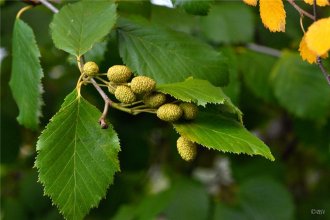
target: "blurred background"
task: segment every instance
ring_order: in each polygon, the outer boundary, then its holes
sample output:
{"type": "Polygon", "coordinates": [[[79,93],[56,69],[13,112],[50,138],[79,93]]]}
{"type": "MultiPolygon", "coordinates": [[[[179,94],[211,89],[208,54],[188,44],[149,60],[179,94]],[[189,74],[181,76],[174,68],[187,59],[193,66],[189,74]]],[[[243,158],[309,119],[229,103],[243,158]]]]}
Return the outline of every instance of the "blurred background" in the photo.
{"type": "MultiPolygon", "coordinates": [[[[169,219],[180,220],[227,219],[266,219],[270,220],[301,219],[330,219],[330,89],[318,68],[301,60],[297,52],[302,33],[299,22],[299,13],[286,3],[287,23],[285,33],[271,33],[261,24],[258,8],[250,7],[239,1],[214,1],[207,16],[191,15],[181,8],[173,9],[170,1],[118,1],[119,15],[138,15],[172,29],[190,34],[211,45],[226,56],[230,65],[230,84],[223,89],[242,111],[245,126],[268,145],[276,159],[274,163],[261,157],[223,153],[199,147],[197,159],[190,164],[180,158],[176,150],[177,135],[170,125],[147,115],[133,116],[111,109],[109,118],[121,140],[120,164],[121,172],[116,174],[114,184],[110,186],[107,197],[101,201],[99,207],[92,209],[86,219],[128,219],[169,219]],[[325,214],[318,215],[314,210],[324,210],[325,214]]],[[[54,47],[49,32],[49,27],[53,14],[43,6],[39,6],[25,13],[21,18],[33,28],[42,57],[41,62],[44,72],[43,86],[45,90],[42,123],[38,131],[34,132],[18,125],[16,120],[18,110],[8,86],[11,70],[11,44],[13,25],[16,13],[27,4],[20,1],[1,1],[1,48],[0,52],[1,72],[1,219],[12,220],[47,220],[64,219],[48,197],[43,196],[43,188],[38,182],[37,171],[33,167],[36,154],[35,147],[38,135],[59,108],[65,96],[74,88],[79,73],[73,58],[54,47]]],[[[108,37],[94,47],[86,56],[87,60],[93,60],[100,64],[100,69],[105,72],[111,65],[123,63],[119,55],[115,33],[111,33],[108,37]]],[[[92,88],[86,87],[83,92],[85,97],[102,110],[102,101],[92,88]]],[[[330,8],[317,9],[319,17],[330,16],[330,8]]],[[[298,2],[303,7],[311,12],[311,6],[298,2]]],[[[59,8],[69,1],[54,4],[59,8]]],[[[323,62],[329,71],[329,59],[323,62]]],[[[305,28],[311,23],[304,18],[305,28]]]]}

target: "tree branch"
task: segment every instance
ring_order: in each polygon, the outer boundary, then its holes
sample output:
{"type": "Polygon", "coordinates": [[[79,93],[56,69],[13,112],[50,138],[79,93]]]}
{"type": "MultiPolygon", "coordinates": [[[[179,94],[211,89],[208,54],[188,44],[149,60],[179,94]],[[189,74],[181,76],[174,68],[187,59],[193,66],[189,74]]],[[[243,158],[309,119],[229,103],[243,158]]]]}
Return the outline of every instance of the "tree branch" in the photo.
{"type": "Polygon", "coordinates": [[[55,14],[59,12],[59,10],[49,2],[46,0],[38,0],[39,2],[49,9],[54,13],[55,13],[55,14]]]}
{"type": "Polygon", "coordinates": [[[287,0],[299,13],[304,15],[308,17],[313,20],[315,20],[315,17],[309,13],[307,12],[299,6],[296,4],[294,0],[287,0]]]}
{"type": "Polygon", "coordinates": [[[281,55],[281,51],[279,51],[279,50],[264,46],[252,43],[248,43],[250,44],[247,44],[247,48],[249,48],[251,50],[265,54],[276,57],[280,57],[281,55]]]}

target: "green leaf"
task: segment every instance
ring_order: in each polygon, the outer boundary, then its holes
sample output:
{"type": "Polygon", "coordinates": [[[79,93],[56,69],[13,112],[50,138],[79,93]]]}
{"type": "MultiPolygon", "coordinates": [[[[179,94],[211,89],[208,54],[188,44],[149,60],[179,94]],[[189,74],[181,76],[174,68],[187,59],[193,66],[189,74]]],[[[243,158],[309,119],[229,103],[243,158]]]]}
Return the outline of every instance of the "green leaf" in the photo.
{"type": "Polygon", "coordinates": [[[186,179],[176,179],[169,191],[172,195],[167,207],[163,212],[167,219],[193,220],[208,219],[208,215],[210,211],[210,202],[208,194],[204,186],[197,182],[186,179]]]}
{"type": "Polygon", "coordinates": [[[166,83],[182,81],[188,77],[193,76],[197,78],[206,79],[216,85],[225,85],[228,80],[227,66],[223,56],[208,45],[186,34],[177,32],[152,24],[141,18],[135,17],[135,20],[122,19],[119,23],[118,30],[120,54],[123,60],[132,70],[138,74],[146,75],[153,78],[159,83],[166,83]]]}
{"type": "Polygon", "coordinates": [[[170,188],[155,195],[150,195],[142,198],[137,204],[129,205],[125,205],[121,207],[113,219],[120,220],[127,220],[134,219],[138,220],[155,219],[159,219],[162,215],[167,219],[196,220],[207,219],[210,209],[210,201],[205,187],[199,183],[188,179],[176,178],[170,188]]]}
{"type": "Polygon", "coordinates": [[[214,1],[212,0],[172,0],[173,5],[176,7],[180,7],[184,9],[187,13],[195,15],[207,15],[209,11],[211,3],[214,1]]]}
{"type": "Polygon", "coordinates": [[[209,12],[208,16],[202,17],[200,21],[202,33],[206,36],[207,39],[215,43],[244,43],[249,42],[253,39],[254,29],[255,31],[254,23],[254,19],[253,14],[250,8],[240,2],[221,2],[221,4],[213,6],[209,12]]]}
{"type": "Polygon", "coordinates": [[[16,19],[14,26],[13,37],[13,50],[12,69],[11,78],[9,84],[15,100],[19,109],[19,114],[17,118],[18,122],[22,125],[29,128],[34,129],[38,129],[39,119],[41,112],[42,100],[41,95],[43,91],[41,83],[41,79],[43,78],[43,74],[39,59],[40,54],[33,31],[26,23],[19,19],[16,19]]]}
{"type": "Polygon", "coordinates": [[[209,113],[200,111],[198,117],[194,121],[190,122],[183,122],[174,124],[174,128],[178,131],[180,135],[184,136],[192,141],[202,145],[206,147],[225,152],[239,153],[244,153],[250,155],[260,155],[265,157],[273,161],[274,159],[268,147],[260,140],[248,131],[239,123],[235,121],[215,113],[209,113]]]}
{"type": "Polygon", "coordinates": [[[169,84],[162,84],[157,86],[157,90],[163,93],[168,94],[172,96],[177,99],[187,102],[193,102],[197,104],[205,107],[207,103],[219,104],[223,104],[225,100],[226,96],[222,91],[220,87],[216,87],[207,81],[206,80],[194,79],[191,77],[182,82],[175,83],[169,84]]]}
{"type": "Polygon", "coordinates": [[[107,129],[102,129],[98,123],[98,119],[101,114],[97,109],[77,94],[76,89],[72,93],[67,96],[60,110],[51,120],[37,142],[37,149],[38,153],[35,165],[38,169],[40,182],[44,185],[44,192],[51,197],[53,201],[67,219],[82,219],[88,212],[93,207],[97,206],[102,197],[106,195],[107,186],[112,183],[115,172],[119,171],[119,163],[117,157],[120,149],[118,137],[116,133],[111,126],[107,129]]]}
{"type": "Polygon", "coordinates": [[[233,208],[224,204],[220,203],[216,203],[214,213],[213,220],[225,219],[236,220],[249,220],[245,213],[244,213],[240,210],[236,208],[233,208]]]}
{"type": "Polygon", "coordinates": [[[241,83],[240,83],[238,65],[239,64],[237,55],[232,47],[224,47],[220,49],[228,59],[229,82],[230,83],[226,86],[222,88],[222,89],[227,96],[229,96],[233,103],[237,104],[238,102],[239,104],[240,87],[241,83]]]}
{"type": "Polygon", "coordinates": [[[274,92],[279,104],[295,115],[302,118],[325,120],[330,114],[330,88],[321,71],[316,65],[311,65],[301,60],[301,57],[296,53],[285,52],[282,56],[273,70],[271,78],[274,86],[274,92]]]}
{"type": "Polygon", "coordinates": [[[252,178],[241,185],[238,197],[242,208],[246,214],[250,219],[259,220],[269,219],[270,220],[289,220],[294,219],[294,205],[293,200],[290,194],[285,187],[271,179],[263,177],[258,177],[256,178],[252,178]]]}
{"type": "Polygon", "coordinates": [[[274,57],[267,55],[247,50],[243,52],[240,56],[240,60],[239,64],[246,86],[252,91],[254,95],[266,101],[272,102],[275,99],[273,93],[270,79],[271,71],[277,59],[274,57]],[[251,65],[252,62],[255,65],[251,65]]]}
{"type": "Polygon", "coordinates": [[[65,6],[55,15],[50,27],[53,40],[56,47],[76,56],[81,56],[93,47],[94,43],[100,41],[103,37],[109,33],[116,21],[116,5],[108,1],[100,1],[96,2],[84,1],[73,4],[69,4],[65,6]]]}

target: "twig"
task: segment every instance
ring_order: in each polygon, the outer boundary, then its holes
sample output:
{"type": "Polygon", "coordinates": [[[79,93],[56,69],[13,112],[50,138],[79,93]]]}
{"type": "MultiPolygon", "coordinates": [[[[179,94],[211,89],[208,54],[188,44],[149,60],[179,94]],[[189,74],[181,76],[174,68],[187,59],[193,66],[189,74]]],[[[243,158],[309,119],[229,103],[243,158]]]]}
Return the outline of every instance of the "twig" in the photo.
{"type": "Polygon", "coordinates": [[[99,124],[100,124],[102,129],[106,129],[108,128],[108,124],[106,122],[106,118],[109,106],[109,104],[107,103],[105,103],[103,112],[99,120],[99,124]]]}
{"type": "Polygon", "coordinates": [[[328,83],[330,86],[330,75],[325,68],[322,61],[321,57],[317,57],[317,63],[322,72],[328,83]]]}
{"type": "Polygon", "coordinates": [[[316,6],[316,0],[313,0],[313,9],[314,21],[318,20],[317,19],[317,15],[316,6]]]}
{"type": "Polygon", "coordinates": [[[54,13],[55,13],[55,14],[59,12],[59,10],[54,6],[46,0],[38,0],[39,2],[49,9],[54,13]]]}
{"type": "Polygon", "coordinates": [[[296,4],[294,0],[287,0],[299,13],[304,15],[308,17],[313,20],[315,20],[315,17],[301,8],[301,7],[296,4]]]}
{"type": "Polygon", "coordinates": [[[97,83],[92,77],[90,80],[90,81],[101,96],[104,101],[105,102],[109,104],[110,105],[112,104],[112,100],[108,97],[97,83]]]}
{"type": "Polygon", "coordinates": [[[255,44],[253,43],[249,43],[248,45],[247,43],[247,48],[251,49],[251,50],[265,54],[276,57],[280,57],[281,55],[281,51],[268,47],[260,45],[255,44]]]}
{"type": "Polygon", "coordinates": [[[17,19],[19,19],[22,14],[26,11],[34,7],[35,6],[30,5],[25,7],[24,7],[17,13],[16,18],[17,19]]]}

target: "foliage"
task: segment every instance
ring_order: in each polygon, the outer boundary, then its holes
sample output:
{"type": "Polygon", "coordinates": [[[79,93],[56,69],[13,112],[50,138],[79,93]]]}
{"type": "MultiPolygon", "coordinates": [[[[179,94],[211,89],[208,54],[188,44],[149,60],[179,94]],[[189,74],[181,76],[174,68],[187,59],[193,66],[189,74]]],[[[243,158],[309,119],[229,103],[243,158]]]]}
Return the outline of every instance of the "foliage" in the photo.
{"type": "Polygon", "coordinates": [[[6,104],[1,106],[1,176],[3,185],[1,210],[3,219],[126,219],[154,219],[163,217],[167,219],[311,219],[310,210],[314,208],[326,210],[329,206],[329,158],[330,88],[325,79],[330,65],[327,55],[329,50],[329,14],[328,2],[316,1],[318,14],[309,13],[313,3],[307,0],[298,5],[294,1],[270,0],[243,0],[246,4],[260,7],[260,13],[241,2],[172,0],[173,8],[156,6],[146,1],[118,2],[108,1],[86,1],[54,3],[61,10],[53,14],[42,4],[33,7],[17,2],[5,2],[1,7],[1,18],[6,18],[2,46],[13,55],[2,60],[1,88],[2,102],[6,104]],[[131,79],[117,83],[107,77],[107,69],[114,65],[124,65],[128,75],[143,76],[137,86],[166,96],[166,104],[178,106],[183,102],[193,103],[198,110],[197,118],[190,120],[182,118],[167,123],[155,117],[159,106],[151,107],[143,102],[145,94],[134,92],[131,79]],[[182,160],[176,150],[175,143],[180,135],[198,145],[197,159],[189,163],[182,160]],[[122,104],[114,91],[121,86],[135,98],[122,104]],[[94,61],[99,73],[87,74],[83,68],[86,61],[94,61]],[[300,25],[297,10],[306,16],[300,25]],[[18,114],[17,121],[26,128],[18,127],[14,119],[18,114]],[[267,33],[263,25],[272,32],[288,32],[284,33],[267,33]],[[13,97],[8,91],[8,81],[13,97]],[[305,33],[299,35],[301,27],[305,33]],[[307,23],[306,18],[313,22],[307,23]]]}

